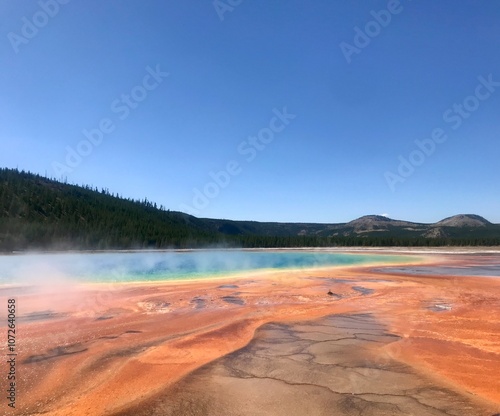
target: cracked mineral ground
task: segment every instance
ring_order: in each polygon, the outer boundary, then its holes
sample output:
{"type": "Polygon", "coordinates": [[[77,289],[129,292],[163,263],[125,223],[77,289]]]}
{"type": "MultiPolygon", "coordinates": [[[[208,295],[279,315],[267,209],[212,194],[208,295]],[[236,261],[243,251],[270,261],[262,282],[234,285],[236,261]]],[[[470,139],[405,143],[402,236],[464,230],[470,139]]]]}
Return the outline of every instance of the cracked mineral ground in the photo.
{"type": "Polygon", "coordinates": [[[436,387],[434,381],[418,373],[410,367],[390,358],[388,354],[381,353],[385,345],[398,341],[400,337],[391,333],[370,314],[355,314],[351,315],[334,315],[311,321],[282,324],[276,323],[265,324],[256,331],[254,338],[249,345],[195,371],[175,386],[152,400],[148,405],[119,415],[156,416],[247,416],[266,415],[285,416],[322,415],[355,416],[392,416],[407,415],[430,416],[481,416],[493,414],[493,409],[488,406],[480,406],[473,398],[444,387],[436,387]]]}

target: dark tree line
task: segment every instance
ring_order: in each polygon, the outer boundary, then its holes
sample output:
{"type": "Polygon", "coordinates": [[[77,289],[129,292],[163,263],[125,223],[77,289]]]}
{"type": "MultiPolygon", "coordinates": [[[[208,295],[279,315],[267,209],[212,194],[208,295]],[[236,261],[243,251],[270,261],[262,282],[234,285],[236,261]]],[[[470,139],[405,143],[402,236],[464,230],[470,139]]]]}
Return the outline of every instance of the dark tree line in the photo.
{"type": "Polygon", "coordinates": [[[232,241],[239,246],[247,248],[266,248],[281,247],[285,248],[304,247],[431,247],[454,246],[491,246],[500,245],[500,237],[476,238],[434,238],[392,237],[381,238],[379,237],[331,237],[297,236],[276,237],[249,235],[233,237],[232,241]]]}

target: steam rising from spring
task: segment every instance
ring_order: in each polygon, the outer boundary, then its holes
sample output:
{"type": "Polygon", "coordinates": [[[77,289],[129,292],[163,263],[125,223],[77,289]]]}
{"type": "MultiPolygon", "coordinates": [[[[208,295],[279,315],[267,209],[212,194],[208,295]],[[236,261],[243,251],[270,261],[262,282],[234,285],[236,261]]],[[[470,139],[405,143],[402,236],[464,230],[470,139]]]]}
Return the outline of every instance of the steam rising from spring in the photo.
{"type": "Polygon", "coordinates": [[[323,266],[344,265],[390,260],[385,256],[373,256],[322,252],[298,251],[281,251],[205,250],[181,252],[176,251],[146,252],[39,254],[0,256],[0,284],[20,286],[32,286],[42,288],[63,289],[67,286],[88,282],[107,282],[158,281],[207,277],[234,272],[263,269],[304,268],[323,266]]]}

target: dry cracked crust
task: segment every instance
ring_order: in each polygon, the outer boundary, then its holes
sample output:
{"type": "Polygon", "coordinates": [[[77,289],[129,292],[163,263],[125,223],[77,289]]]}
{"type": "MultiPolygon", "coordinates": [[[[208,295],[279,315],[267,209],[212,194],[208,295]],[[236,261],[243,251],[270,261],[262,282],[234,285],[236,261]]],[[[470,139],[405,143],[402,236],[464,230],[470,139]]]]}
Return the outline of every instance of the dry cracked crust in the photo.
{"type": "Polygon", "coordinates": [[[398,336],[391,334],[370,314],[333,315],[313,321],[282,324],[272,323],[264,325],[256,331],[254,338],[247,346],[200,368],[172,387],[137,407],[113,416],[258,416],[262,415],[276,416],[394,416],[407,415],[430,416],[479,416],[492,415],[499,410],[483,406],[470,397],[436,384],[410,367],[391,359],[382,347],[398,340],[398,336]]]}

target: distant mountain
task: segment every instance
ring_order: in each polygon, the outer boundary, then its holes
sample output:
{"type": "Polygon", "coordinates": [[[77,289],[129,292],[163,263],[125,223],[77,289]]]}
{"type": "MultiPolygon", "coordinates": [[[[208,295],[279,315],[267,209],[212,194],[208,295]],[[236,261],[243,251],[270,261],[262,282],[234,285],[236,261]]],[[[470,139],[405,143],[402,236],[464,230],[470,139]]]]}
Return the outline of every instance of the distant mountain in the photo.
{"type": "Polygon", "coordinates": [[[414,231],[421,231],[425,225],[416,223],[391,219],[387,217],[378,215],[367,215],[354,220],[346,224],[344,228],[352,228],[352,232],[357,234],[373,232],[386,232],[394,230],[396,228],[408,229],[414,231]]]}
{"type": "Polygon", "coordinates": [[[181,248],[214,246],[249,247],[354,246],[408,246],[431,245],[500,245],[500,225],[491,223],[478,215],[466,214],[453,216],[433,224],[427,224],[396,220],[378,215],[368,215],[346,223],[292,223],[240,221],[221,219],[198,218],[181,212],[171,211],[145,199],[141,201],[114,195],[106,189],[99,190],[88,186],[71,185],[26,172],[9,169],[0,169],[0,251],[39,249],[46,250],[87,249],[181,248]]]}
{"type": "Polygon", "coordinates": [[[472,214],[461,214],[446,218],[434,224],[431,224],[429,230],[423,235],[428,238],[441,238],[463,236],[481,236],[483,237],[496,235],[499,226],[492,223],[480,216],[472,214]]]}
{"type": "Polygon", "coordinates": [[[485,227],[493,225],[484,218],[480,216],[471,214],[460,214],[462,215],[457,215],[450,217],[444,219],[435,224],[435,226],[463,227],[485,227]]]}
{"type": "MultiPolygon", "coordinates": [[[[324,223],[269,223],[245,221],[237,221],[210,219],[203,219],[212,225],[218,231],[235,235],[244,235],[249,234],[285,236],[292,235],[326,237],[364,238],[395,239],[411,239],[415,240],[424,239],[473,239],[496,238],[500,237],[500,225],[491,223],[478,215],[461,214],[430,224],[397,220],[378,215],[369,215],[358,218],[347,223],[328,224],[324,223]]],[[[419,245],[423,245],[422,240],[419,245]]]]}

